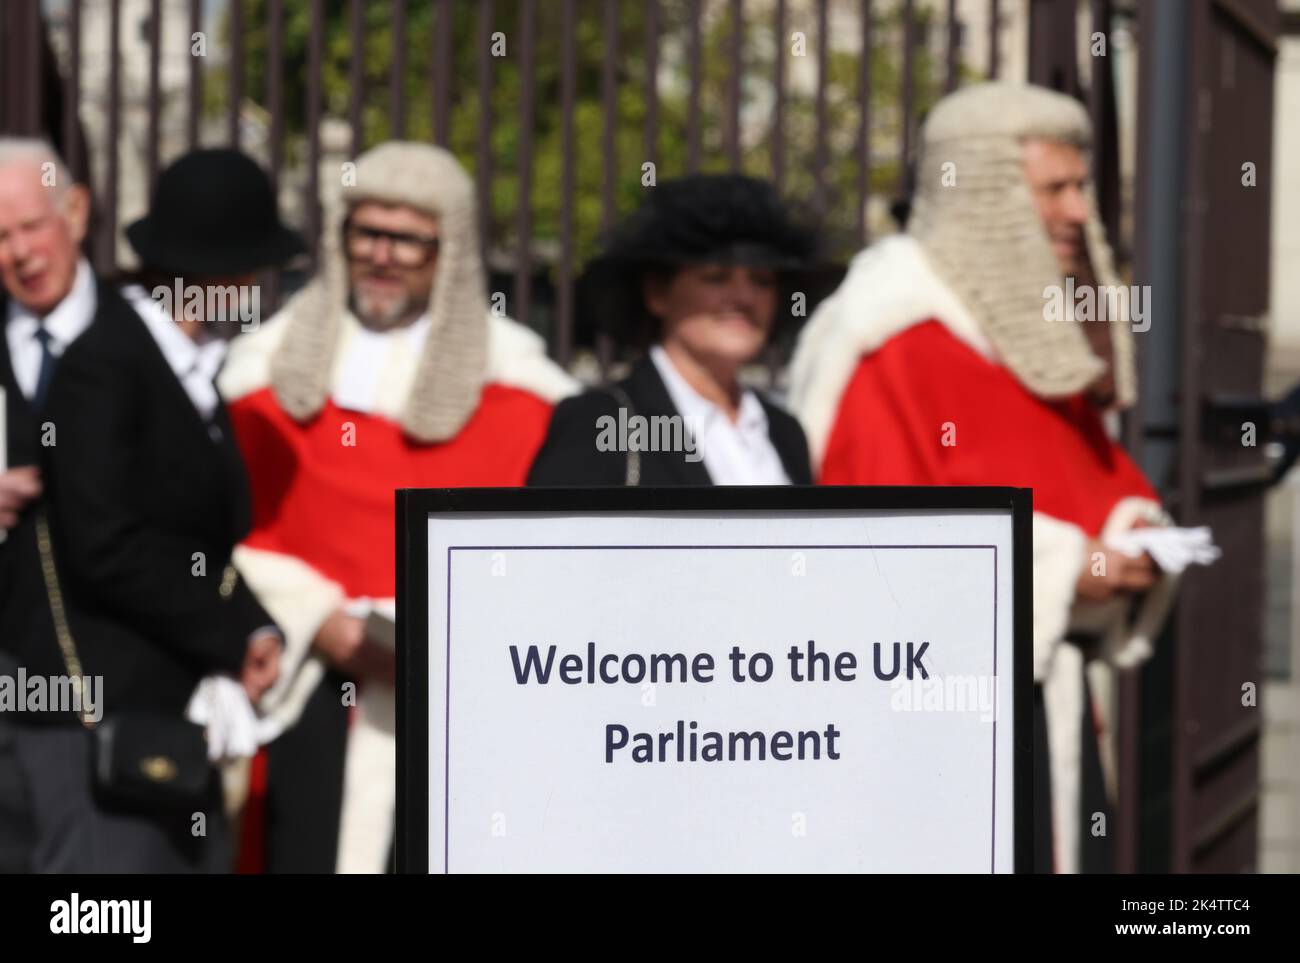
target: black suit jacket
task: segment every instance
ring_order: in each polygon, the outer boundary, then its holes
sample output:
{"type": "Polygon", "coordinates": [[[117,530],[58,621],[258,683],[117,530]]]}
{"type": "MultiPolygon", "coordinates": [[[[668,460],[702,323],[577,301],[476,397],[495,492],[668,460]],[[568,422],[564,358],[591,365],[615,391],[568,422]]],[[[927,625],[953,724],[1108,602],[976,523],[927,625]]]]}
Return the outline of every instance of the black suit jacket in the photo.
{"type": "MultiPolygon", "coordinates": [[[[562,401],[555,409],[545,440],[531,468],[527,482],[529,486],[619,487],[625,484],[627,453],[620,451],[597,450],[598,420],[605,415],[617,420],[620,403],[608,389],[596,388],[562,401]]],[[[792,483],[800,486],[813,483],[806,439],[796,418],[758,394],[767,417],[769,436],[792,483]]],[[[708,486],[714,484],[702,460],[689,461],[683,451],[641,452],[641,485],[649,487],[708,486]]],[[[617,383],[631,401],[636,414],[647,417],[679,415],[653,362],[646,357],[637,363],[628,377],[617,383]]]]}
{"type": "MultiPolygon", "coordinates": [[[[239,673],[250,633],[273,622],[240,579],[222,581],[233,548],[251,525],[248,484],[225,409],[220,404],[210,425],[199,415],[142,320],[117,293],[101,286],[96,320],[60,359],[40,421],[53,425],[55,445],[40,448],[48,512],[64,594],[71,606],[71,627],[85,673],[103,676],[105,712],[144,708],[180,716],[199,679],[213,672],[239,673]]],[[[28,638],[28,662],[46,663],[56,642],[49,636],[28,638]]],[[[39,580],[40,596],[26,603],[48,608],[39,580]]]]}
{"type": "MultiPolygon", "coordinates": [[[[0,546],[0,649],[10,655],[31,674],[52,675],[65,674],[56,643],[39,562],[34,522],[36,513],[34,504],[22,513],[16,526],[0,546]]],[[[0,290],[0,382],[6,393],[7,437],[7,463],[10,468],[41,465],[41,437],[45,420],[24,396],[17,383],[10,354],[6,329],[9,301],[0,290]]],[[[113,292],[106,284],[97,285],[97,311],[112,310],[113,292]]],[[[27,717],[25,721],[40,722],[40,717],[27,717]]]]}

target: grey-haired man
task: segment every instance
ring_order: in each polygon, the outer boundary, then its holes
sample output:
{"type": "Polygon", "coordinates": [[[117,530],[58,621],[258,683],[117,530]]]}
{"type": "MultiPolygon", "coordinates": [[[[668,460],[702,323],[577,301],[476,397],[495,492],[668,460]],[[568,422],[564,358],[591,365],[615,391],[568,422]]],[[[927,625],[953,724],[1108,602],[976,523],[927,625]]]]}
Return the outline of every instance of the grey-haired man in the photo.
{"type": "Polygon", "coordinates": [[[1134,527],[1164,521],[1154,490],[1105,430],[1105,410],[1133,403],[1136,387],[1129,317],[1089,326],[1051,317],[1044,300],[1054,292],[1114,290],[1115,271],[1088,182],[1089,119],[1085,108],[1065,95],[1027,85],[989,83],[968,86],[936,103],[922,130],[916,195],[905,233],[882,239],[855,258],[845,279],[804,327],[792,365],[791,406],[805,424],[819,481],[826,484],[1007,485],[1033,488],[1033,668],[1036,698],[1035,851],[1040,870],[1101,871],[1109,866],[1108,840],[1091,832],[1094,815],[1105,811],[1107,790],[1084,663],[1126,668],[1145,660],[1173,596],[1172,579],[1143,554],[1130,558],[1111,544],[1134,527]]]}
{"type": "MultiPolygon", "coordinates": [[[[20,665],[34,673],[42,669],[58,675],[58,652],[41,585],[31,508],[42,495],[42,480],[37,465],[40,448],[41,408],[60,356],[93,322],[98,298],[95,277],[79,248],[87,230],[90,204],[88,189],[76,183],[50,145],[35,139],[4,138],[0,140],[0,321],[0,386],[3,392],[0,468],[0,580],[0,673],[13,687],[20,665]]],[[[31,853],[32,825],[27,781],[18,762],[14,727],[0,710],[0,873],[40,868],[39,855],[31,853]]]]}

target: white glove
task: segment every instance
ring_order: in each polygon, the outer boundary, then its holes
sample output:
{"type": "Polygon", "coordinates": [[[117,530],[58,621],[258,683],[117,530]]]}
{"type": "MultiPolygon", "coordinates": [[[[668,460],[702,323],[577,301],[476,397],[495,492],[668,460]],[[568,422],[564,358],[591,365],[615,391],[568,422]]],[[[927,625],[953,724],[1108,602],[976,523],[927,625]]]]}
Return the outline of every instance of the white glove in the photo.
{"type": "Polygon", "coordinates": [[[1147,552],[1163,572],[1173,575],[1179,574],[1188,566],[1194,564],[1209,565],[1223,554],[1213,541],[1211,530],[1206,525],[1194,528],[1166,527],[1151,527],[1135,528],[1112,536],[1106,540],[1106,546],[1130,557],[1137,557],[1147,552]]]}
{"type": "Polygon", "coordinates": [[[277,734],[278,728],[269,720],[260,718],[250,702],[242,685],[229,676],[215,675],[201,680],[190,701],[186,711],[186,719],[206,727],[209,760],[215,763],[226,759],[249,758],[255,754],[259,746],[267,742],[277,734]]]}

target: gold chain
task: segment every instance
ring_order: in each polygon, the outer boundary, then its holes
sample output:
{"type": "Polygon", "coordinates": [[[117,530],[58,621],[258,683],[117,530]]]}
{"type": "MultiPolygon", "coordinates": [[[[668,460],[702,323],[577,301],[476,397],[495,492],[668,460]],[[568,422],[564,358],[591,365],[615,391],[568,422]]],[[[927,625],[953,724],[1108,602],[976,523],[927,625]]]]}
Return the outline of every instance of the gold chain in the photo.
{"type": "Polygon", "coordinates": [[[67,620],[63,598],[54,561],[52,543],[47,519],[43,511],[38,511],[35,518],[38,546],[41,558],[41,565],[57,640],[61,650],[64,662],[81,705],[81,723],[88,729],[93,729],[95,725],[91,712],[86,708],[82,685],[83,671],[67,620]]]}

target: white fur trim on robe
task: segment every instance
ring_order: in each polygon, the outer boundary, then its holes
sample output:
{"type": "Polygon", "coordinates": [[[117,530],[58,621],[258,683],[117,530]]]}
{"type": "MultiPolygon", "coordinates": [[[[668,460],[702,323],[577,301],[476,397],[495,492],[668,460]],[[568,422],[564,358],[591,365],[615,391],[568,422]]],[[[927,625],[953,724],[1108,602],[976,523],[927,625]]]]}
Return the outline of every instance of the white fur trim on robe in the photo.
{"type": "Polygon", "coordinates": [[[255,330],[235,337],[231,342],[225,362],[216,380],[219,391],[228,405],[269,385],[271,359],[287,331],[287,315],[282,311],[260,324],[255,330]]]}
{"type": "Polygon", "coordinates": [[[349,728],[345,762],[344,787],[336,868],[337,873],[385,873],[388,869],[387,862],[395,820],[396,775],[395,694],[393,687],[370,681],[364,684],[358,695],[357,711],[349,728]]]}
{"type": "Polygon", "coordinates": [[[1082,729],[1084,689],[1082,683],[1084,660],[1082,651],[1074,645],[1060,645],[1053,660],[1050,673],[1042,684],[1046,719],[1052,805],[1053,851],[1055,873],[1071,874],[1078,873],[1081,831],[1082,729]]]}
{"type": "MultiPolygon", "coordinates": [[[[553,404],[578,391],[580,384],[548,357],[544,340],[529,328],[507,317],[488,314],[488,355],[485,383],[497,383],[528,391],[553,404]]],[[[251,332],[237,337],[232,343],[217,383],[223,397],[228,403],[269,386],[271,361],[287,330],[287,315],[282,311],[251,332]]],[[[419,358],[408,351],[392,356],[384,376],[385,384],[409,386],[415,374],[419,358]]],[[[384,404],[375,413],[394,418],[399,417],[406,391],[383,393],[384,404]],[[395,394],[397,401],[388,402],[395,394]]],[[[348,312],[343,318],[353,326],[360,324],[348,312]]],[[[345,345],[348,326],[346,322],[340,341],[345,345]]]]}
{"type": "Polygon", "coordinates": [[[282,632],[285,642],[278,680],[262,699],[260,708],[279,722],[282,730],[296,722],[307,699],[323,677],[323,665],[311,652],[312,642],[325,619],[344,602],[345,596],[341,586],[323,576],[313,567],[295,556],[240,545],[234,549],[233,562],[263,606],[282,632]]]}
{"type": "Polygon", "coordinates": [[[1085,533],[1077,526],[1039,512],[1033,512],[1033,669],[1035,682],[1043,682],[1048,678],[1060,644],[1066,633],[1075,599],[1076,584],[1084,566],[1087,540],[1085,533]]]}
{"type": "Polygon", "coordinates": [[[985,358],[997,357],[978,323],[954,292],[935,274],[918,242],[902,234],[885,238],[855,256],[842,283],[830,297],[823,301],[800,333],[790,368],[791,385],[788,403],[805,428],[815,473],[819,470],[841,400],[862,355],[874,351],[892,337],[914,325],[932,319],[940,320],[952,335],[985,358]]]}
{"type": "Polygon", "coordinates": [[[577,392],[581,387],[578,381],[548,358],[544,340],[529,328],[509,318],[489,315],[489,348],[486,380],[528,391],[553,404],[577,392]]]}

